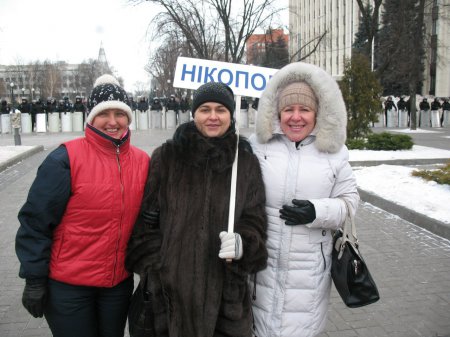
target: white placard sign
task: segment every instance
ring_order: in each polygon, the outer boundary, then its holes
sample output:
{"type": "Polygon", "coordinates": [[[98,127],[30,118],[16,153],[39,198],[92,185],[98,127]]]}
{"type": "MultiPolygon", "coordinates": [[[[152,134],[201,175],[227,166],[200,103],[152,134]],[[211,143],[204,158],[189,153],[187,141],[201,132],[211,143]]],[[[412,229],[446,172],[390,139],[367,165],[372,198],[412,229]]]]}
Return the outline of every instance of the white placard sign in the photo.
{"type": "Polygon", "coordinates": [[[221,82],[229,85],[237,96],[259,97],[270,79],[278,69],[268,68],[256,66],[231,63],[192,58],[178,57],[177,62],[174,79],[174,87],[189,89],[196,89],[201,85],[208,82],[221,82]]]}

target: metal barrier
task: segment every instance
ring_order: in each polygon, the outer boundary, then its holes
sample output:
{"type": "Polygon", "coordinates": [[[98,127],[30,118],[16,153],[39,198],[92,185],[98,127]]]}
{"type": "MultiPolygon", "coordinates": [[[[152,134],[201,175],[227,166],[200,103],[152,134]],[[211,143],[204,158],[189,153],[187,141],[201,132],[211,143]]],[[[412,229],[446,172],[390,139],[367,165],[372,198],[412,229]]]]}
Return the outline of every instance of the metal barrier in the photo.
{"type": "Polygon", "coordinates": [[[81,132],[84,130],[84,126],[83,117],[84,113],[81,111],[75,111],[73,112],[72,121],[72,128],[74,132],[81,132]]]}
{"type": "Polygon", "coordinates": [[[420,113],[420,125],[418,125],[422,128],[426,127],[430,127],[431,126],[430,119],[430,111],[428,110],[421,110],[420,113]]]}
{"type": "Polygon", "coordinates": [[[161,129],[162,127],[162,111],[160,110],[151,110],[151,128],[154,129],[161,129]]]}
{"type": "Polygon", "coordinates": [[[441,126],[440,119],[440,114],[438,110],[432,110],[431,113],[431,127],[436,128],[441,126]]]}
{"type": "Polygon", "coordinates": [[[173,110],[167,110],[165,116],[166,129],[171,129],[175,128],[177,124],[176,117],[176,112],[173,110]]]}
{"type": "Polygon", "coordinates": [[[53,113],[48,113],[48,131],[51,132],[59,132],[60,130],[60,114],[56,112],[51,112],[53,113]]]}
{"type": "Polygon", "coordinates": [[[391,109],[387,111],[387,119],[386,126],[389,127],[398,127],[398,114],[397,110],[393,109],[391,109]]]}
{"type": "Polygon", "coordinates": [[[64,132],[72,132],[73,130],[72,112],[64,112],[62,113],[61,114],[61,131],[64,132]]]}
{"type": "Polygon", "coordinates": [[[190,121],[190,114],[191,114],[190,110],[189,110],[182,112],[181,110],[179,113],[179,124],[182,124],[190,121]]]}
{"type": "Polygon", "coordinates": [[[408,111],[406,110],[399,110],[398,115],[398,126],[402,128],[404,128],[408,126],[408,111]]]}
{"type": "Polygon", "coordinates": [[[36,115],[36,132],[40,133],[43,132],[45,133],[47,130],[47,114],[45,113],[39,113],[37,114],[36,115]]]}
{"type": "Polygon", "coordinates": [[[137,110],[136,115],[137,113],[138,119],[138,130],[148,130],[148,111],[143,111],[137,110]]]}
{"type": "Polygon", "coordinates": [[[248,128],[249,124],[249,122],[248,109],[240,109],[240,113],[239,126],[241,128],[248,128]]]}
{"type": "Polygon", "coordinates": [[[24,133],[32,133],[32,123],[31,114],[29,113],[22,113],[21,116],[21,132],[24,133]]]}
{"type": "Polygon", "coordinates": [[[443,113],[443,120],[442,127],[450,127],[450,111],[446,110],[444,110],[443,113]]]}
{"type": "Polygon", "coordinates": [[[1,130],[2,134],[6,134],[11,132],[11,126],[10,115],[8,114],[2,114],[1,117],[1,130]]]}

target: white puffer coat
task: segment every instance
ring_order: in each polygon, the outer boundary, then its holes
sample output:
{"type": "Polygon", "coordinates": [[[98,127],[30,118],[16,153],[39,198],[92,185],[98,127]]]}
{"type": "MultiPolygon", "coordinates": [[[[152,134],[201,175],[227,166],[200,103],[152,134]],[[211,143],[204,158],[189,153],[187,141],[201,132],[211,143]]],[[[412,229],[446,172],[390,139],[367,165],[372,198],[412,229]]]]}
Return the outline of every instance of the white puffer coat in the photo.
{"type": "Polygon", "coordinates": [[[254,336],[263,337],[305,337],[318,335],[325,328],[331,282],[330,272],[332,243],[332,231],[342,226],[346,217],[346,208],[342,198],[348,201],[352,213],[356,211],[359,199],[355,178],[348,162],[348,151],[345,145],[346,111],[342,96],[336,82],[329,75],[319,68],[305,63],[293,63],[283,68],[274,75],[260,99],[256,125],[256,134],[249,138],[253,148],[260,161],[267,195],[266,208],[269,223],[267,247],[269,252],[268,267],[257,274],[256,285],[256,299],[253,304],[256,331],[254,336]],[[319,105],[316,121],[316,126],[312,133],[297,146],[282,133],[279,122],[276,101],[278,92],[290,82],[306,81],[317,95],[319,105]],[[316,219],[308,225],[287,226],[279,216],[279,211],[285,203],[291,205],[293,199],[309,200],[315,205],[316,219]]]}

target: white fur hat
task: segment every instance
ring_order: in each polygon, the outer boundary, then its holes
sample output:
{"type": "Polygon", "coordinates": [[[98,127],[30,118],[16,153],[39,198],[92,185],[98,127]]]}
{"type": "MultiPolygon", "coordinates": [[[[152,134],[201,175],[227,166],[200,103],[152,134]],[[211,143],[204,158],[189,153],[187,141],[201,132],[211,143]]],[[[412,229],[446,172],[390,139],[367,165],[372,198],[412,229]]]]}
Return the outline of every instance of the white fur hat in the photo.
{"type": "Polygon", "coordinates": [[[256,120],[256,135],[260,143],[266,143],[276,134],[282,133],[280,126],[278,105],[279,107],[280,92],[292,83],[305,82],[312,90],[317,100],[316,125],[315,129],[316,138],[315,145],[320,151],[334,153],[338,151],[345,143],[346,137],[347,115],[346,107],[343,99],[341,91],[336,81],[324,70],[317,66],[302,62],[297,62],[286,65],[275,73],[268,83],[259,100],[258,110],[256,120]]]}

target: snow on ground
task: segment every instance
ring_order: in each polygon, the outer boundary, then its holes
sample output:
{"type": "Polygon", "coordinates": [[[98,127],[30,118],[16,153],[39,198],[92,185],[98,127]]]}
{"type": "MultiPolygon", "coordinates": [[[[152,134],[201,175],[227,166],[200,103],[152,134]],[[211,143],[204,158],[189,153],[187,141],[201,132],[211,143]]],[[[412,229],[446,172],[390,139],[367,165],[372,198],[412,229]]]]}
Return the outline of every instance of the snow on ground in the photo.
{"type": "MultiPolygon", "coordinates": [[[[391,165],[380,165],[368,167],[356,167],[354,170],[358,186],[362,189],[403,206],[430,217],[450,224],[450,185],[440,185],[435,182],[429,182],[419,177],[415,177],[411,175],[412,171],[417,169],[412,167],[391,165]]],[[[350,161],[370,161],[405,159],[419,159],[442,158],[450,160],[450,151],[422,146],[414,145],[411,150],[393,151],[382,151],[350,150],[349,155],[350,161]]]]}
{"type": "Polygon", "coordinates": [[[359,188],[377,195],[384,199],[392,201],[402,206],[443,222],[450,223],[450,185],[440,185],[433,181],[427,181],[419,177],[415,177],[410,174],[416,169],[411,167],[382,164],[382,165],[360,168],[353,168],[359,188]]]}
{"type": "Polygon", "coordinates": [[[417,145],[413,145],[412,150],[386,151],[362,150],[349,150],[349,161],[374,161],[385,160],[408,159],[421,159],[444,158],[448,158],[450,161],[450,151],[422,146],[417,145]]]}
{"type": "Polygon", "coordinates": [[[19,155],[33,148],[33,146],[1,146],[0,149],[0,163],[5,162],[11,158],[15,156],[19,155]]]}

